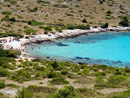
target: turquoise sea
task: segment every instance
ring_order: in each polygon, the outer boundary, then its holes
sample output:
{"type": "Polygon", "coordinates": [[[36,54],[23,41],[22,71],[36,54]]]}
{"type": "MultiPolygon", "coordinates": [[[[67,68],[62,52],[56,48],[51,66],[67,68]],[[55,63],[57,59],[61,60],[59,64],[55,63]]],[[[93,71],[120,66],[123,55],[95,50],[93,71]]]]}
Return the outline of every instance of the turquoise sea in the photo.
{"type": "Polygon", "coordinates": [[[66,61],[81,62],[91,64],[105,64],[111,66],[115,66],[122,67],[129,66],[130,68],[130,32],[106,32],[108,33],[104,33],[92,34],[88,36],[86,35],[79,36],[78,38],[73,38],[65,39],[55,40],[52,42],[47,42],[45,43],[28,45],[25,51],[31,56],[36,57],[44,58],[49,57],[48,59],[55,59],[61,61],[66,61]],[[33,46],[33,51],[32,49],[33,46]]]}

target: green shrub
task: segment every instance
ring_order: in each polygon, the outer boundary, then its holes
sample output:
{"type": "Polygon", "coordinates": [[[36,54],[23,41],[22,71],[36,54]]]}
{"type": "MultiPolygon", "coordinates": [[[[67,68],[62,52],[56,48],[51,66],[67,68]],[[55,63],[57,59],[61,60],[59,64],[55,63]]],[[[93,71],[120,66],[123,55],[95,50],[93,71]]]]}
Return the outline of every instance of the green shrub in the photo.
{"type": "Polygon", "coordinates": [[[106,72],[95,72],[94,75],[97,76],[106,76],[106,72]]]}
{"type": "Polygon", "coordinates": [[[5,37],[12,36],[18,38],[23,38],[24,36],[24,35],[17,33],[5,32],[7,33],[0,33],[0,37],[5,37]]]}
{"type": "Polygon", "coordinates": [[[18,92],[18,96],[15,98],[32,98],[34,94],[34,93],[29,90],[25,88],[22,88],[22,90],[18,92]]]}
{"type": "Polygon", "coordinates": [[[102,83],[96,83],[94,87],[97,89],[110,88],[119,88],[121,86],[110,84],[104,82],[102,83]]]}
{"type": "Polygon", "coordinates": [[[29,9],[30,12],[37,12],[38,11],[38,7],[34,7],[33,9],[29,9]]]}
{"type": "Polygon", "coordinates": [[[129,22],[128,17],[124,16],[123,18],[119,23],[119,25],[124,26],[129,26],[129,22]]]}
{"type": "Polygon", "coordinates": [[[102,3],[106,1],[104,0],[99,0],[100,4],[104,4],[102,3]]]}
{"type": "Polygon", "coordinates": [[[32,92],[39,93],[39,92],[52,94],[53,93],[57,90],[54,88],[45,87],[41,86],[30,85],[27,89],[32,92]]]}
{"type": "Polygon", "coordinates": [[[102,25],[101,28],[108,28],[109,24],[107,23],[106,23],[102,25]]]}
{"type": "Polygon", "coordinates": [[[130,73],[130,68],[125,68],[125,70],[124,68],[125,72],[130,73]]]}
{"type": "Polygon", "coordinates": [[[55,71],[59,66],[59,63],[56,61],[55,61],[51,64],[55,71]]]}
{"type": "Polygon", "coordinates": [[[74,16],[74,15],[70,13],[66,13],[67,16],[74,16]]]}
{"type": "Polygon", "coordinates": [[[87,20],[85,19],[82,20],[83,23],[87,23],[87,20]]]}
{"type": "Polygon", "coordinates": [[[72,29],[70,30],[77,29],[90,29],[90,25],[79,25],[75,26],[71,25],[68,25],[68,29],[72,29]]]}
{"type": "Polygon", "coordinates": [[[0,68],[0,77],[5,77],[9,75],[10,74],[9,71],[1,67],[0,68]]]}
{"type": "Polygon", "coordinates": [[[73,72],[77,72],[80,71],[80,66],[76,64],[73,64],[72,72],[73,70],[73,72]]]}
{"type": "Polygon", "coordinates": [[[31,33],[35,33],[36,31],[34,29],[30,28],[28,30],[27,28],[24,32],[27,34],[25,35],[30,35],[31,33]]]}
{"type": "Polygon", "coordinates": [[[36,58],[31,61],[35,62],[40,62],[42,60],[40,58],[36,58]]]}
{"type": "Polygon", "coordinates": [[[19,55],[21,55],[21,52],[17,50],[10,50],[8,53],[8,57],[12,57],[15,58],[19,55]]]}
{"type": "Polygon", "coordinates": [[[95,67],[93,67],[93,71],[97,72],[98,70],[99,72],[99,69],[95,67]]]}
{"type": "Polygon", "coordinates": [[[39,4],[43,2],[43,0],[37,0],[38,5],[39,4]]]}
{"type": "Polygon", "coordinates": [[[65,78],[61,77],[55,77],[57,78],[53,78],[51,81],[51,84],[56,85],[68,84],[69,83],[66,79],[65,81],[65,78]]]}
{"type": "Polygon", "coordinates": [[[52,27],[51,26],[48,26],[44,27],[45,32],[52,31],[52,27]]]}
{"type": "Polygon", "coordinates": [[[60,74],[57,72],[49,72],[48,74],[48,78],[54,78],[59,76],[60,74]]]}
{"type": "Polygon", "coordinates": [[[11,15],[13,13],[8,11],[4,11],[2,12],[1,13],[1,14],[6,15],[11,15]]]}
{"type": "Polygon", "coordinates": [[[83,71],[83,75],[89,75],[90,73],[90,69],[88,68],[84,68],[83,71]]]}
{"type": "Polygon", "coordinates": [[[85,98],[85,96],[89,98],[92,97],[90,98],[95,97],[96,93],[96,91],[91,90],[93,89],[83,88],[80,88],[76,89],[76,92],[83,95],[85,98]]]}
{"type": "Polygon", "coordinates": [[[114,95],[110,95],[106,98],[129,98],[130,94],[130,90],[126,90],[128,91],[125,91],[113,94],[114,95]]]}
{"type": "Polygon", "coordinates": [[[17,72],[16,74],[12,76],[12,79],[19,82],[28,81],[31,79],[31,74],[27,71],[22,69],[18,71],[17,72]]]}
{"type": "Polygon", "coordinates": [[[0,82],[0,89],[3,88],[7,87],[5,86],[7,85],[3,82],[0,82]]]}
{"type": "Polygon", "coordinates": [[[125,76],[119,75],[118,76],[114,75],[110,77],[109,76],[108,83],[108,84],[117,85],[124,81],[128,80],[127,79],[125,76]]]}
{"type": "Polygon", "coordinates": [[[58,93],[54,94],[51,98],[76,98],[76,92],[73,86],[67,86],[62,89],[60,89],[58,93]]]}
{"type": "Polygon", "coordinates": [[[61,8],[68,8],[69,6],[65,4],[61,4],[61,8]]]}
{"type": "Polygon", "coordinates": [[[61,70],[62,75],[67,75],[68,73],[68,71],[66,70],[61,70]]]}
{"type": "Polygon", "coordinates": [[[106,12],[107,16],[111,16],[109,15],[113,14],[113,12],[109,10],[106,12]]]}
{"type": "Polygon", "coordinates": [[[0,20],[2,21],[10,21],[10,19],[8,15],[5,16],[5,17],[0,20]]]}
{"type": "Polygon", "coordinates": [[[17,4],[17,1],[10,0],[10,4],[15,5],[17,4]]]}
{"type": "Polygon", "coordinates": [[[44,23],[36,21],[37,20],[31,20],[33,21],[28,21],[28,25],[35,26],[44,25],[44,23]]]}
{"type": "Polygon", "coordinates": [[[97,76],[96,79],[96,83],[104,83],[104,80],[102,76],[97,76]]]}
{"type": "Polygon", "coordinates": [[[15,17],[13,17],[9,19],[11,20],[9,21],[15,22],[16,22],[16,21],[15,17]]]}

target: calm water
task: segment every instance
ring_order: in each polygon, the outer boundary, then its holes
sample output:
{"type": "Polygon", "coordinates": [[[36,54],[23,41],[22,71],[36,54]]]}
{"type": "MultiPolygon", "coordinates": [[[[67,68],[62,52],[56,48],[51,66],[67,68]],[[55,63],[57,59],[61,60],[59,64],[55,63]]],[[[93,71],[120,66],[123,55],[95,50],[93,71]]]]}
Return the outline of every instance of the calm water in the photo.
{"type": "Polygon", "coordinates": [[[130,32],[117,32],[119,33],[113,32],[107,32],[109,33],[93,34],[88,36],[84,35],[77,38],[66,39],[56,40],[54,42],[50,42],[39,44],[35,44],[28,46],[27,47],[26,52],[31,56],[43,58],[50,57],[50,59],[56,59],[62,61],[70,61],[79,62],[83,62],[91,64],[104,64],[112,66],[116,66],[121,67],[130,66],[130,32]],[[34,48],[32,51],[32,47],[34,48]],[[40,50],[39,48],[40,46],[40,50]]]}

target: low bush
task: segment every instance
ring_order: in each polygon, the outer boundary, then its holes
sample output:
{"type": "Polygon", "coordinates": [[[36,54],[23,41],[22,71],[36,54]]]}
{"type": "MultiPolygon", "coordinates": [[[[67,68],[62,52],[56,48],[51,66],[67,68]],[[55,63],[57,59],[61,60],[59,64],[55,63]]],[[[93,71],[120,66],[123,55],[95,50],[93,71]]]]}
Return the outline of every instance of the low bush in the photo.
{"type": "Polygon", "coordinates": [[[30,85],[27,89],[28,90],[35,93],[39,93],[39,92],[52,94],[53,93],[57,90],[54,88],[45,87],[41,86],[30,85]]]}
{"type": "Polygon", "coordinates": [[[33,9],[27,9],[31,12],[37,12],[38,11],[38,7],[34,7],[33,9]]]}
{"type": "Polygon", "coordinates": [[[6,37],[10,36],[18,38],[23,38],[25,36],[23,34],[15,33],[11,33],[5,32],[7,33],[0,33],[0,39],[2,37],[6,37]]]}
{"type": "Polygon", "coordinates": [[[8,15],[7,15],[0,20],[2,21],[10,21],[10,19],[8,15]]]}
{"type": "Polygon", "coordinates": [[[49,78],[53,78],[61,76],[60,75],[60,73],[58,72],[49,72],[47,77],[49,78]]]}
{"type": "Polygon", "coordinates": [[[130,90],[126,90],[128,91],[119,92],[114,94],[109,94],[107,98],[129,98],[130,94],[130,90]]]}
{"type": "Polygon", "coordinates": [[[119,21],[119,25],[124,26],[129,26],[129,21],[128,17],[124,16],[120,22],[119,21]]]}
{"type": "Polygon", "coordinates": [[[64,88],[59,90],[59,92],[51,96],[50,98],[76,98],[76,92],[73,86],[68,86],[64,87],[64,88]]]}
{"type": "Polygon", "coordinates": [[[108,28],[109,24],[107,23],[106,23],[102,25],[101,28],[108,28]]]}
{"type": "Polygon", "coordinates": [[[90,69],[88,68],[84,68],[83,71],[83,75],[89,75],[90,73],[90,69]]]}
{"type": "Polygon", "coordinates": [[[80,88],[76,89],[76,92],[84,96],[85,97],[86,96],[87,97],[91,97],[91,98],[96,96],[96,91],[91,90],[93,89],[83,88],[80,88]]]}
{"type": "Polygon", "coordinates": [[[44,27],[45,32],[52,31],[52,27],[51,26],[48,26],[44,27]]]}
{"type": "Polygon", "coordinates": [[[65,81],[65,78],[61,77],[55,77],[57,78],[53,78],[51,81],[51,84],[56,85],[68,84],[69,83],[66,79],[65,81]]]}
{"type": "Polygon", "coordinates": [[[12,76],[12,79],[19,82],[22,82],[31,80],[31,74],[27,71],[22,69],[18,71],[17,72],[16,74],[12,76]]]}
{"type": "Polygon", "coordinates": [[[113,14],[113,12],[109,10],[106,12],[107,16],[111,16],[109,15],[113,14]]]}
{"type": "Polygon", "coordinates": [[[44,25],[44,23],[36,21],[37,20],[31,20],[33,21],[28,21],[28,25],[35,26],[44,25]]]}
{"type": "Polygon", "coordinates": [[[29,28],[24,31],[26,34],[27,35],[34,34],[35,36],[36,31],[34,29],[30,28],[29,28]]]}
{"type": "Polygon", "coordinates": [[[18,96],[15,98],[32,98],[34,94],[34,93],[29,90],[25,88],[21,88],[23,89],[20,91],[18,91],[18,96]]]}
{"type": "Polygon", "coordinates": [[[0,89],[3,88],[7,87],[5,86],[7,85],[3,82],[0,82],[0,89]]]}
{"type": "Polygon", "coordinates": [[[71,30],[76,29],[90,29],[90,25],[78,25],[76,26],[70,25],[67,26],[69,30],[70,28],[71,30]]]}
{"type": "Polygon", "coordinates": [[[5,77],[9,75],[10,74],[9,71],[4,68],[0,67],[0,77],[5,77]]]}
{"type": "Polygon", "coordinates": [[[122,82],[126,81],[128,79],[124,76],[120,75],[116,76],[118,75],[114,75],[110,77],[109,76],[108,83],[108,84],[117,85],[118,85],[122,82]]]}
{"type": "Polygon", "coordinates": [[[11,15],[13,13],[8,11],[4,11],[2,12],[1,13],[1,14],[6,15],[11,15]]]}
{"type": "Polygon", "coordinates": [[[94,75],[97,76],[106,76],[106,72],[95,72],[94,75]]]}

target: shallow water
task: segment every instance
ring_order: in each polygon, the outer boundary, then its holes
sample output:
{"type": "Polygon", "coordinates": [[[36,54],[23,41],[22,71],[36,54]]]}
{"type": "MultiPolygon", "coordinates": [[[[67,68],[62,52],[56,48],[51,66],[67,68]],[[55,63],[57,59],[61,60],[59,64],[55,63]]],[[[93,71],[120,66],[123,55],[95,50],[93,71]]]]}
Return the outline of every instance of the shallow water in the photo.
{"type": "Polygon", "coordinates": [[[88,36],[86,35],[81,36],[77,38],[65,39],[55,40],[54,42],[50,42],[39,44],[28,45],[25,51],[31,56],[43,58],[48,57],[50,57],[50,59],[56,59],[62,61],[67,61],[82,62],[92,64],[104,64],[112,66],[116,66],[121,67],[130,66],[130,32],[106,32],[108,33],[93,34],[88,36]],[[32,47],[34,48],[32,51],[32,47]]]}

